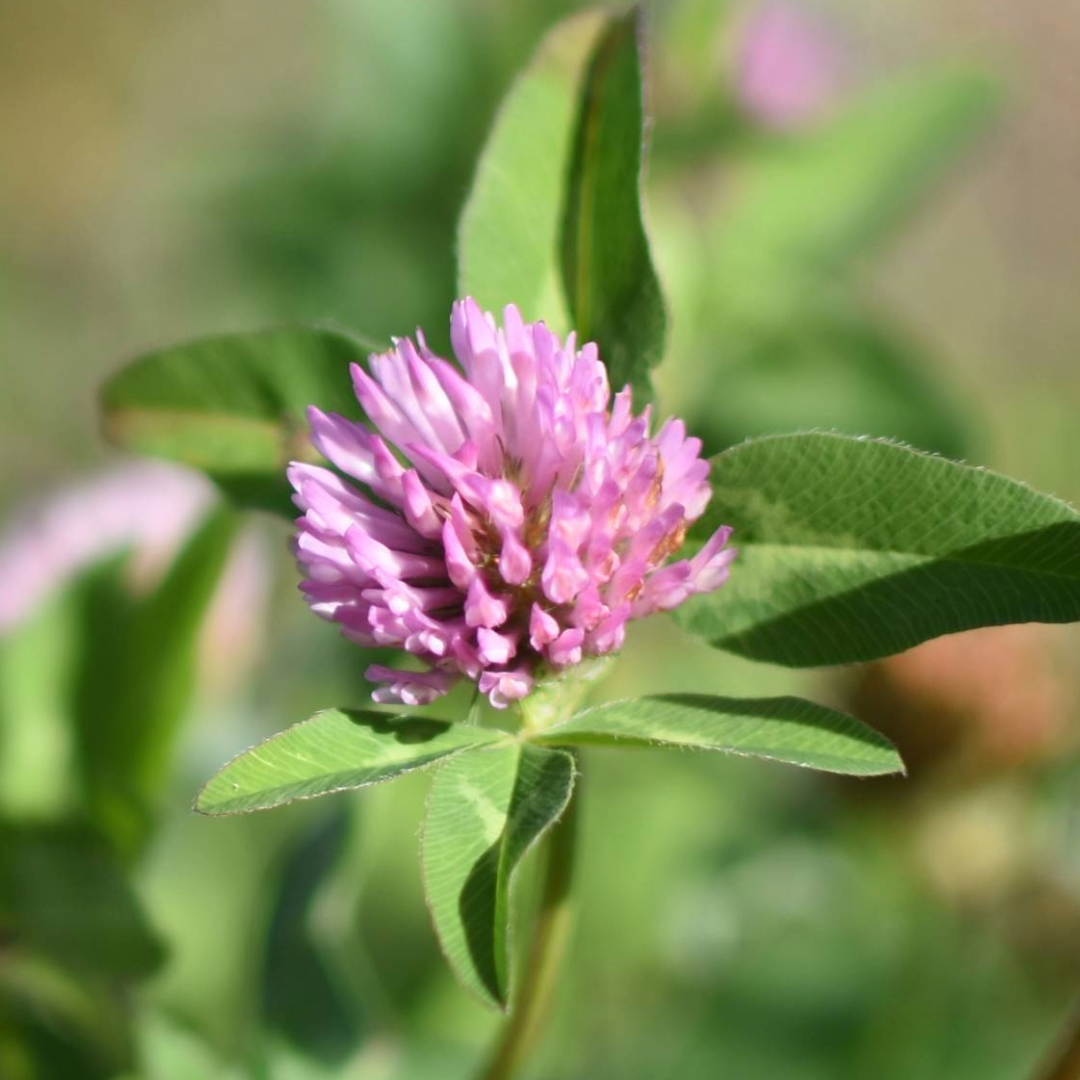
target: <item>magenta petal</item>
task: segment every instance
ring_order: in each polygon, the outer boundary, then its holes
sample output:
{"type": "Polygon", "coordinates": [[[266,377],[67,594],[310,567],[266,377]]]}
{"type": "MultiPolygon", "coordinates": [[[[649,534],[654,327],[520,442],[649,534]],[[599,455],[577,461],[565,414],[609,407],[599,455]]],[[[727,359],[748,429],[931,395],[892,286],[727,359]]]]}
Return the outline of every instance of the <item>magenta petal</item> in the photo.
{"type": "Polygon", "coordinates": [[[508,672],[485,672],[479,679],[479,692],[487,694],[492,705],[496,708],[502,709],[528,695],[533,686],[533,678],[524,668],[508,672]]]}
{"type": "Polygon", "coordinates": [[[510,585],[519,586],[527,582],[532,571],[533,561],[528,549],[513,529],[502,529],[502,547],[498,562],[500,574],[505,582],[510,585]]]}
{"type": "Polygon", "coordinates": [[[466,623],[470,626],[491,628],[500,626],[506,622],[509,614],[509,604],[506,599],[493,595],[485,584],[483,577],[478,574],[469,585],[465,601],[465,613],[466,623]]]}
{"type": "Polygon", "coordinates": [[[445,574],[445,565],[439,558],[398,551],[377,539],[375,533],[366,531],[358,525],[352,525],[346,531],[344,537],[346,548],[356,565],[368,573],[380,572],[396,578],[438,578],[445,574]]]}
{"type": "Polygon", "coordinates": [[[630,616],[631,607],[630,603],[623,603],[609,614],[597,627],[591,635],[593,646],[599,654],[606,654],[621,648],[625,635],[626,623],[630,616]]]}
{"type": "Polygon", "coordinates": [[[372,693],[373,699],[380,703],[398,703],[411,706],[419,706],[428,704],[449,691],[458,677],[452,673],[441,671],[417,672],[396,670],[372,664],[365,672],[365,677],[370,681],[385,684],[372,693]]]}
{"type": "Polygon", "coordinates": [[[713,535],[703,548],[690,561],[692,571],[693,591],[699,593],[713,592],[727,580],[730,566],[737,554],[736,549],[729,549],[725,547],[733,531],[729,526],[722,526],[713,535]]]}
{"type": "Polygon", "coordinates": [[[530,643],[536,652],[541,652],[544,646],[554,640],[560,633],[560,624],[553,616],[534,603],[531,608],[529,624],[530,643]]]}
{"type": "Polygon", "coordinates": [[[376,496],[396,503],[400,494],[400,475],[404,470],[388,451],[383,441],[362,426],[335,414],[325,414],[312,406],[308,411],[312,445],[340,470],[369,487],[376,496]]]}
{"type": "Polygon", "coordinates": [[[589,575],[579,558],[567,544],[559,540],[552,539],[549,546],[549,553],[541,577],[544,594],[552,602],[558,604],[570,603],[589,582],[589,575]]]}
{"type": "Polygon", "coordinates": [[[463,590],[468,589],[477,574],[477,569],[466,550],[455,523],[450,519],[443,523],[442,532],[447,573],[453,584],[463,590]]]}
{"type": "Polygon", "coordinates": [[[550,646],[548,650],[548,656],[553,664],[561,666],[579,663],[582,658],[582,647],[585,637],[585,631],[580,628],[571,628],[562,632],[550,646]]]}
{"type": "Polygon", "coordinates": [[[477,630],[477,637],[480,658],[485,664],[496,665],[504,665],[515,655],[517,647],[517,636],[512,634],[503,634],[482,626],[477,630]]]}
{"type": "Polygon", "coordinates": [[[431,493],[424,485],[416,471],[409,469],[402,476],[402,510],[407,521],[416,532],[425,537],[433,538],[441,534],[442,520],[436,511],[431,493]]]}

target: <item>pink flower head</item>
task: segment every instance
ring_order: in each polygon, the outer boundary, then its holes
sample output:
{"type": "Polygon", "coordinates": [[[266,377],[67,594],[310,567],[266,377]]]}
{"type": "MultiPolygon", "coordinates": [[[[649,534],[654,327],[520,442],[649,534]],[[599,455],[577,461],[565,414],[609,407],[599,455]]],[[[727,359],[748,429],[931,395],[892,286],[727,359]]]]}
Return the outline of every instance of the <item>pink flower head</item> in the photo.
{"type": "Polygon", "coordinates": [[[302,516],[294,549],[306,578],[301,587],[313,609],[361,645],[403,648],[427,664],[426,672],[369,667],[377,701],[425,704],[447,692],[461,677],[474,681],[496,708],[525,697],[543,672],[620,649],[628,620],[677,606],[689,596],[719,588],[736,553],[726,545],[731,529],[722,526],[692,559],[668,563],[711,496],[700,443],[675,419],[651,436],[649,409],[634,417],[629,387],[613,397],[595,343],[577,348],[573,333],[564,343],[541,323],[524,324],[515,306],[505,308],[502,328],[470,298],[453,305],[450,336],[460,368],[432,354],[420,333],[369,359],[370,373],[352,365],[356,396],[375,429],[310,408],[313,445],[358,487],[325,468],[294,462],[288,472],[302,516]]]}
{"type": "Polygon", "coordinates": [[[739,99],[750,114],[767,127],[779,129],[797,128],[819,114],[836,92],[838,60],[836,46],[821,23],[805,10],[786,0],[766,0],[749,15],[742,29],[738,58],[737,87],[739,99]]]}

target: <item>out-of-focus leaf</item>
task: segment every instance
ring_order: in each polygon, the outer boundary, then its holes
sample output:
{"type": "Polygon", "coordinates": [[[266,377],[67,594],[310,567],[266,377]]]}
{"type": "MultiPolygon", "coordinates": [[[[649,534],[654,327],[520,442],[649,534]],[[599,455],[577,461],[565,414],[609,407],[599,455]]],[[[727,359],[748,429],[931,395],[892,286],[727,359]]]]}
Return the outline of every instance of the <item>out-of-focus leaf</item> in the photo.
{"type": "Polygon", "coordinates": [[[378,783],[431,764],[443,757],[506,739],[505,732],[427,718],[405,716],[397,717],[385,713],[330,709],[276,735],[235,757],[206,784],[196,800],[195,809],[204,814],[233,814],[270,808],[290,802],[378,783]]]}
{"type": "Polygon", "coordinates": [[[74,971],[100,976],[134,979],[145,978],[156,970],[163,958],[163,948],[148,925],[136,899],[105,843],[86,831],[6,827],[0,830],[0,927],[10,947],[42,956],[74,971]]]}
{"type": "Polygon", "coordinates": [[[283,472],[290,459],[317,460],[307,438],[306,408],[311,405],[353,416],[359,412],[351,387],[349,363],[363,361],[373,347],[358,338],[338,331],[296,328],[210,337],[150,354],[125,367],[106,383],[102,396],[105,430],[111,441],[125,450],[169,459],[201,469],[218,482],[240,505],[259,507],[289,514],[288,488],[283,472]]]}
{"type": "Polygon", "coordinates": [[[860,97],[857,103],[829,125],[789,139],[753,144],[737,165],[736,192],[725,210],[715,252],[716,295],[725,304],[773,302],[768,293],[791,284],[783,279],[834,271],[881,239],[928,189],[941,172],[988,122],[997,98],[996,86],[983,75],[949,69],[929,78],[925,74],[891,83],[860,97]]]}
{"type": "Polygon", "coordinates": [[[799,311],[775,325],[736,325],[715,344],[724,364],[712,373],[721,392],[709,396],[689,425],[711,450],[720,450],[749,437],[812,429],[891,438],[956,459],[967,456],[970,425],[958,401],[932,379],[916,345],[901,334],[848,307],[831,303],[799,311]]]}
{"type": "Polygon", "coordinates": [[[429,797],[422,839],[422,863],[425,892],[441,947],[458,981],[486,1004],[506,1008],[509,983],[509,889],[512,872],[526,852],[559,817],[569,802],[575,777],[572,755],[527,744],[512,743],[458,756],[437,770],[429,797]]]}
{"type": "Polygon", "coordinates": [[[318,819],[313,830],[304,830],[287,855],[280,877],[265,940],[265,955],[261,968],[263,1025],[295,1045],[316,1049],[322,1059],[340,1060],[370,1032],[371,1025],[366,1008],[353,1008],[356,1003],[344,995],[342,981],[330,963],[345,944],[344,934],[333,942],[333,949],[321,954],[315,939],[313,899],[345,857],[356,854],[347,848],[351,806],[342,800],[328,820],[318,819]]]}
{"type": "Polygon", "coordinates": [[[116,1080],[119,1072],[131,1065],[128,1024],[123,997],[111,975],[71,971],[38,954],[12,949],[5,951],[0,969],[0,1074],[7,1080],[52,1080],[55,1076],[70,1080],[116,1080]]]}
{"type": "Polygon", "coordinates": [[[1080,620],[1080,514],[1065,504],[1004,477],[886,442],[823,434],[805,434],[758,439],[730,449],[713,459],[713,499],[701,525],[703,531],[725,522],[734,526],[739,555],[727,584],[713,594],[688,601],[677,616],[687,628],[717,646],[754,658],[798,667],[879,659],[940,635],[986,625],[1028,621],[1065,622],[1080,620]]]}
{"type": "Polygon", "coordinates": [[[138,1080],[193,1080],[204,1077],[215,1080],[239,1080],[245,1074],[238,1069],[228,1069],[216,1054],[198,1036],[182,1027],[164,1014],[145,1012],[140,1016],[136,1031],[139,1069],[138,1080]]]}
{"type": "Polygon", "coordinates": [[[21,622],[0,635],[0,817],[12,820],[54,821],[66,817],[76,804],[78,792],[73,733],[69,715],[72,687],[80,646],[78,627],[80,607],[77,586],[56,593],[21,622]]]}
{"type": "Polygon", "coordinates": [[[328,1064],[313,1058],[307,1048],[300,1049],[287,1039],[272,1037],[267,1039],[262,1064],[254,1080],[338,1080],[352,1072],[373,1080],[390,1080],[400,1075],[397,1069],[387,1063],[387,1058],[394,1059],[380,1047],[370,1055],[375,1064],[370,1069],[362,1051],[350,1058],[347,1065],[343,1067],[341,1063],[328,1064]]]}
{"type": "Polygon", "coordinates": [[[596,14],[584,14],[563,21],[549,34],[528,66],[521,73],[505,98],[478,164],[470,195],[463,211],[458,232],[459,296],[473,296],[484,309],[497,311],[510,302],[517,305],[527,320],[544,319],[554,329],[561,329],[562,314],[552,308],[558,301],[557,254],[565,181],[569,163],[571,134],[584,67],[604,21],[596,14]]]}
{"type": "Polygon", "coordinates": [[[794,697],[736,699],[687,694],[673,694],[601,704],[583,711],[567,721],[547,729],[533,741],[555,745],[592,745],[700,749],[761,757],[820,770],[859,776],[879,775],[904,771],[899,755],[888,740],[849,715],[794,697]]]}
{"type": "Polygon", "coordinates": [[[644,116],[640,48],[642,13],[638,8],[609,24],[593,53],[581,98],[569,177],[561,245],[563,279],[573,323],[581,341],[597,341],[614,390],[631,384],[639,405],[653,396],[648,372],[663,355],[666,324],[665,308],[642,219],[641,198],[644,116]]]}
{"type": "Polygon", "coordinates": [[[197,635],[225,564],[238,520],[231,511],[218,510],[195,532],[155,591],[142,600],[132,598],[115,574],[103,574],[85,587],[84,652],[74,706],[79,740],[79,764],[92,814],[123,850],[134,851],[144,839],[168,766],[177,731],[194,690],[197,635]]]}

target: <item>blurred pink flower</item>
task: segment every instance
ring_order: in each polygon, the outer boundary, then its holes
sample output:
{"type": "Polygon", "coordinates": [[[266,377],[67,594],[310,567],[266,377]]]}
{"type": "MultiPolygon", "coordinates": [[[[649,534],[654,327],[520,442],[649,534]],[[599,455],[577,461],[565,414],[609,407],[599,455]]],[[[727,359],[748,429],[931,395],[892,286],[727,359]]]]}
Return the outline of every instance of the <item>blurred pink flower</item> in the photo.
{"type": "Polygon", "coordinates": [[[216,500],[212,485],[201,476],[186,469],[158,462],[135,462],[114,467],[44,499],[17,516],[0,537],[0,634],[14,627],[78,572],[109,556],[131,550],[131,571],[137,581],[146,581],[164,570],[189,532],[216,500]]]}
{"type": "Polygon", "coordinates": [[[606,370],[593,343],[577,348],[573,334],[564,343],[541,323],[525,324],[514,306],[505,308],[502,328],[469,299],[454,304],[450,336],[461,369],[431,353],[421,333],[370,359],[371,375],[353,364],[355,395],[378,433],[340,416],[309,409],[313,443],[332,463],[376,497],[377,503],[327,469],[295,462],[288,471],[301,517],[295,553],[307,578],[301,586],[312,608],[361,645],[402,647],[428,664],[424,672],[369,667],[375,701],[424,704],[443,694],[461,677],[475,681],[497,708],[528,695],[540,672],[620,649],[627,620],[674,607],[691,595],[719,588],[735,552],[725,547],[731,530],[723,526],[693,558],[665,565],[709,500],[708,464],[680,421],[670,420],[651,437],[649,409],[634,417],[629,387],[611,398],[606,370]]]}
{"type": "MultiPolygon", "coordinates": [[[[219,498],[212,484],[200,474],[166,462],[136,461],[108,468],[44,498],[15,517],[0,537],[0,636],[12,630],[84,570],[110,557],[126,554],[125,579],[136,594],[155,586],[219,498]]],[[[203,622],[199,644],[201,675],[214,694],[220,697],[243,678],[259,648],[273,565],[266,539],[257,526],[247,526],[237,537],[203,622]]]]}
{"type": "Polygon", "coordinates": [[[738,50],[736,80],[738,97],[746,110],[763,125],[781,129],[798,127],[818,115],[834,96],[838,62],[835,45],[821,24],[795,3],[772,0],[755,8],[743,24],[738,50]]]}

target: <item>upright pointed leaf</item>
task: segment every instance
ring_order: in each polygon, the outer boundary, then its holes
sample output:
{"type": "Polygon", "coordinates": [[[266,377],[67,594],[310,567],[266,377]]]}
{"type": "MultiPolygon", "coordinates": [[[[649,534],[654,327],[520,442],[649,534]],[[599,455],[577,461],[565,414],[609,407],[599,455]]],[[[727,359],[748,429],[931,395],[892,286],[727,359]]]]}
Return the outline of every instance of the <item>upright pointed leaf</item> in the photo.
{"type": "Polygon", "coordinates": [[[687,602],[677,616],[691,631],[724,648],[752,658],[797,666],[844,663],[887,656],[939,635],[977,627],[1027,621],[1066,622],[1080,620],[1080,515],[1066,504],[999,475],[924,454],[888,442],[822,434],[806,434],[757,439],[733,448],[714,458],[712,504],[699,525],[705,530],[723,521],[733,525],[739,554],[728,583],[714,594],[687,602]]]}
{"type": "Polygon", "coordinates": [[[565,20],[552,31],[506,95],[481,156],[458,229],[459,295],[474,297],[485,310],[497,311],[507,304],[516,303],[527,320],[545,319],[554,328],[560,317],[551,307],[558,301],[557,250],[572,132],[584,68],[604,20],[597,14],[584,14],[565,20]]]}
{"type": "Polygon", "coordinates": [[[291,513],[284,469],[290,459],[313,457],[307,438],[306,407],[312,404],[348,415],[358,415],[347,367],[365,359],[371,347],[357,338],[332,330],[294,328],[210,337],[156,352],[133,362],[106,382],[102,397],[105,429],[110,440],[124,449],[181,462],[205,470],[240,504],[291,513]]]}
{"type": "Polygon", "coordinates": [[[653,396],[648,372],[662,357],[666,323],[665,309],[642,218],[641,189],[645,119],[644,115],[641,57],[642,16],[639,8],[612,22],[599,41],[591,60],[579,110],[562,235],[562,274],[573,323],[581,341],[598,341],[614,389],[630,383],[640,404],[653,396]]]}
{"type": "Polygon", "coordinates": [[[464,750],[499,743],[507,738],[502,731],[420,717],[395,717],[385,713],[331,709],[294,726],[241,753],[218,772],[201,790],[194,809],[209,815],[233,814],[266,809],[297,800],[358,788],[394,778],[464,750]]]}
{"type": "Polygon", "coordinates": [[[799,698],[736,699],[690,694],[671,694],[606,703],[588,709],[536,736],[535,742],[553,745],[659,746],[720,751],[766,758],[825,771],[864,776],[904,771],[901,759],[887,739],[852,717],[799,698]]]}
{"type": "Polygon", "coordinates": [[[440,944],[458,980],[487,1004],[505,1008],[509,997],[509,890],[512,873],[524,854],[561,815],[571,796],[574,777],[574,759],[567,753],[525,744],[513,743],[459,756],[437,770],[429,797],[423,834],[422,863],[426,896],[440,944]]]}

